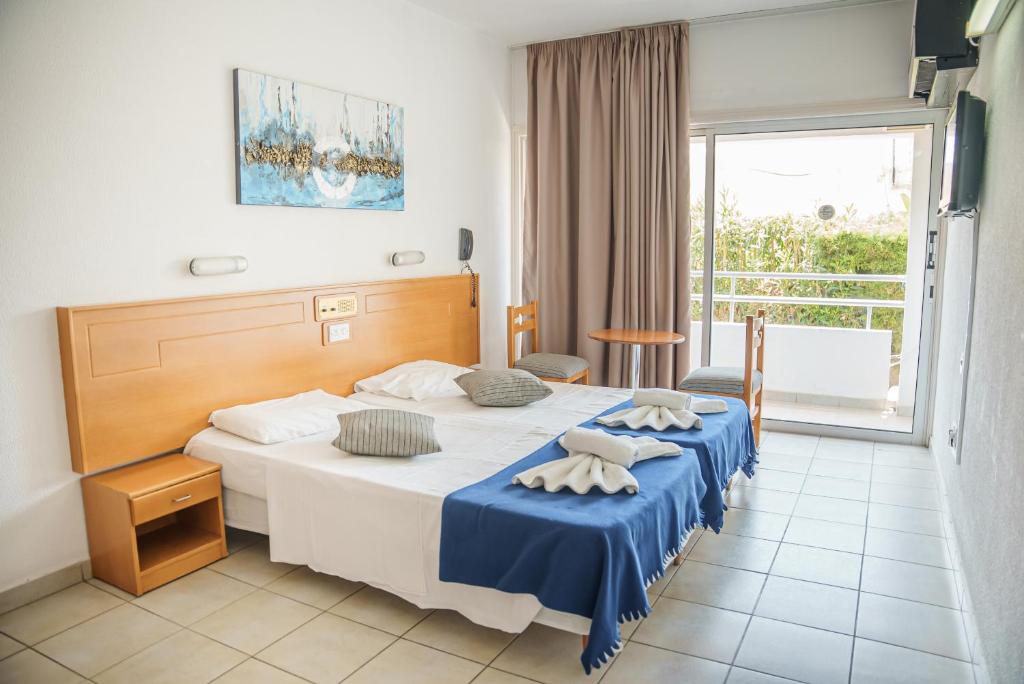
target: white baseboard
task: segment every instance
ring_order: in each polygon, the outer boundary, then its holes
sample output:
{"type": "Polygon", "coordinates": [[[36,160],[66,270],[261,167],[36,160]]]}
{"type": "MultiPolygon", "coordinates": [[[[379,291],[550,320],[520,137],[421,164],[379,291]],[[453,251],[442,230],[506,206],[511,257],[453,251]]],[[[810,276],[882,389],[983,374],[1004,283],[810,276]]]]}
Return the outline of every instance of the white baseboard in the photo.
{"type": "Polygon", "coordinates": [[[10,611],[54,593],[92,577],[91,563],[86,560],[55,571],[4,591],[0,593],[0,614],[10,611]]]}

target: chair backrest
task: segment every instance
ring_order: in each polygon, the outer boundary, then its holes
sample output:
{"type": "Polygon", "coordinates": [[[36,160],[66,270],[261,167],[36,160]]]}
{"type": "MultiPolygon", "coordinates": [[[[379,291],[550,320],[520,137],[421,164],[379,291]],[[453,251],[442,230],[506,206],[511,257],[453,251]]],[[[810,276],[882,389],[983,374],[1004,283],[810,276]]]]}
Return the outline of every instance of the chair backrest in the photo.
{"type": "Polygon", "coordinates": [[[765,328],[765,313],[764,309],[759,309],[756,315],[746,315],[745,355],[744,360],[744,394],[749,397],[751,392],[753,369],[759,370],[763,375],[764,368],[765,328]]]}
{"type": "Polygon", "coordinates": [[[534,300],[520,306],[507,306],[507,345],[508,367],[512,368],[516,362],[515,341],[517,334],[525,332],[532,332],[532,343],[531,347],[534,352],[539,350],[538,302],[534,300]]]}

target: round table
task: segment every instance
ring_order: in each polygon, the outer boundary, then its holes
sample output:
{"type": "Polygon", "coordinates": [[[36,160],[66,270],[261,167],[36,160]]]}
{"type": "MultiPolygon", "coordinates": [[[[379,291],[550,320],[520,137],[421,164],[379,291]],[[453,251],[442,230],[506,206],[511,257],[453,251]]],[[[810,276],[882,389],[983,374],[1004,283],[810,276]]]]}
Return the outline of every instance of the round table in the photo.
{"type": "Polygon", "coordinates": [[[673,345],[685,342],[686,338],[681,334],[671,331],[644,330],[636,329],[618,328],[616,329],[604,329],[591,331],[587,335],[592,339],[604,342],[630,345],[630,388],[635,390],[639,387],[641,350],[643,345],[673,345]]]}

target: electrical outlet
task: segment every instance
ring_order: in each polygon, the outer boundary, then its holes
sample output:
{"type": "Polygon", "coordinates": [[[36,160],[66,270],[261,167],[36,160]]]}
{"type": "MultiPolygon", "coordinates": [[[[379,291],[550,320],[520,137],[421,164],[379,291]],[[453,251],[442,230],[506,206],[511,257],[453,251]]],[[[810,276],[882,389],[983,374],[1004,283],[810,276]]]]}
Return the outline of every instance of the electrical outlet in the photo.
{"type": "Polygon", "coordinates": [[[344,323],[325,323],[323,326],[323,344],[328,345],[340,342],[350,340],[350,324],[346,322],[344,323]]]}

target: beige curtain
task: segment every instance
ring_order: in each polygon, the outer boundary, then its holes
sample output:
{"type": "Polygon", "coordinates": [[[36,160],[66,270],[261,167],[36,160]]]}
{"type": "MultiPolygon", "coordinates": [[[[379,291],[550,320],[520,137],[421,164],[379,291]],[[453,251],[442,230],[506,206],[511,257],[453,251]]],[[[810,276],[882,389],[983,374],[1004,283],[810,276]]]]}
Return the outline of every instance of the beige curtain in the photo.
{"type": "Polygon", "coordinates": [[[526,300],[539,300],[543,351],[581,355],[591,363],[591,382],[620,386],[628,384],[628,350],[620,345],[607,345],[588,339],[587,332],[605,327],[674,330],[688,337],[687,344],[644,349],[641,385],[673,387],[688,373],[690,324],[689,237],[688,25],[678,23],[533,45],[528,48],[528,134],[523,286],[526,300]]]}

